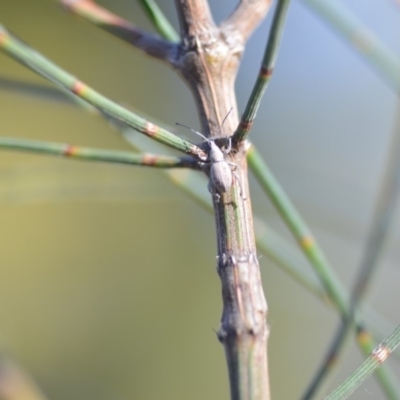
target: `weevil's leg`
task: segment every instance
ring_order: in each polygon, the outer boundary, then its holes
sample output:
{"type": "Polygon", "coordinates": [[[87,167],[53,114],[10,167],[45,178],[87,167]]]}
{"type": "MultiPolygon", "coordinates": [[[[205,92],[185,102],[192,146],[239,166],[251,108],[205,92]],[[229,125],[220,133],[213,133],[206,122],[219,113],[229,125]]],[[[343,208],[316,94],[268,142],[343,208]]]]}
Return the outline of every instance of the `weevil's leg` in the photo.
{"type": "Polygon", "coordinates": [[[213,191],[212,188],[213,190],[212,186],[211,181],[209,181],[207,186],[208,190],[212,195],[213,193],[213,191]]]}
{"type": "Polygon", "coordinates": [[[237,164],[232,162],[226,162],[227,164],[233,166],[232,172],[237,170],[237,164]]]}
{"type": "Polygon", "coordinates": [[[243,189],[241,181],[239,177],[235,171],[233,169],[232,174],[238,182],[240,187],[240,195],[243,201],[244,201],[248,198],[246,197],[244,197],[243,193],[243,189]]]}
{"type": "Polygon", "coordinates": [[[199,161],[199,165],[202,170],[204,171],[208,170],[206,169],[209,168],[210,163],[207,161],[199,161]]]}
{"type": "Polygon", "coordinates": [[[228,148],[224,149],[223,152],[223,153],[227,155],[231,152],[232,146],[232,140],[230,136],[228,139],[228,148]]]}
{"type": "Polygon", "coordinates": [[[215,192],[213,187],[211,181],[209,181],[207,186],[208,190],[211,194],[213,196],[216,198],[217,202],[219,202],[221,197],[217,192],[215,192]]]}

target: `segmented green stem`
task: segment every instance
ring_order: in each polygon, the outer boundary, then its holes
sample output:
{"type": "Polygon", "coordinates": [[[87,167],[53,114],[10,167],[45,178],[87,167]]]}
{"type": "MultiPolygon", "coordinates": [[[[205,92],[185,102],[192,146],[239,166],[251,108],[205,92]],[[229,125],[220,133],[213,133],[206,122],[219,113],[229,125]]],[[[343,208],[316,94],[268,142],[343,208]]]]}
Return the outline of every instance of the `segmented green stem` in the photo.
{"type": "Polygon", "coordinates": [[[197,158],[206,159],[207,157],[205,153],[202,149],[190,142],[180,138],[164,129],[149,122],[108,99],[73,76],[60,68],[9,33],[0,24],[0,49],[13,58],[30,68],[52,82],[66,89],[95,107],[108,116],[120,122],[129,126],[155,140],[179,151],[189,154],[197,158]]]}
{"type": "Polygon", "coordinates": [[[333,273],[333,269],[329,264],[324,254],[314,238],[310,230],[303,219],[297,211],[292,203],[254,146],[248,150],[248,162],[251,170],[290,230],[296,239],[300,247],[315,269],[328,294],[342,315],[346,315],[347,307],[344,292],[338,279],[333,273]]]}
{"type": "Polygon", "coordinates": [[[400,324],[387,339],[377,346],[373,351],[365,362],[352,374],[347,378],[345,382],[332,392],[325,400],[343,400],[349,397],[361,384],[363,382],[375,371],[376,371],[400,343],[400,324]]]}
{"type": "Polygon", "coordinates": [[[154,0],[138,0],[144,9],[149,18],[160,35],[164,38],[172,42],[176,43],[180,41],[180,37],[156,3],[154,0]]]}
{"type": "Polygon", "coordinates": [[[290,0],[279,0],[277,4],[264,55],[261,67],[257,79],[238,127],[233,137],[233,143],[237,143],[245,140],[249,133],[265,91],[272,75],[281,41],[285,21],[290,0]]]}
{"type": "MultiPolygon", "coordinates": [[[[350,320],[351,314],[350,310],[348,315],[344,317],[341,327],[336,333],[321,367],[319,367],[317,373],[310,383],[302,399],[307,400],[315,398],[325,379],[329,373],[332,373],[334,368],[337,364],[340,353],[347,341],[348,337],[347,333],[354,326],[353,322],[347,325],[346,321],[350,320]]],[[[376,371],[376,377],[379,382],[383,392],[385,393],[387,399],[396,400],[399,398],[399,390],[398,379],[388,365],[384,365],[380,369],[376,371]]],[[[355,316],[356,335],[357,343],[363,354],[367,357],[373,350],[376,344],[371,334],[359,321],[359,316],[355,316]]]]}
{"type": "Polygon", "coordinates": [[[77,146],[69,144],[46,142],[12,138],[0,137],[0,149],[16,150],[33,152],[45,154],[65,157],[87,161],[93,161],[154,167],[161,168],[188,168],[199,169],[199,162],[190,157],[183,157],[163,156],[151,154],[137,154],[132,152],[116,151],[77,146]]]}

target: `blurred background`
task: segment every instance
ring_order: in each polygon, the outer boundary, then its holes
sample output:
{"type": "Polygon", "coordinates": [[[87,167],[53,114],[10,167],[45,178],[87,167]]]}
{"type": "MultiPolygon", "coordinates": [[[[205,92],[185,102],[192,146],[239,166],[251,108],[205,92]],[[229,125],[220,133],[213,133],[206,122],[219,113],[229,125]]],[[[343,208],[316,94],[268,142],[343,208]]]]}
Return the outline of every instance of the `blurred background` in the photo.
{"type": "MultiPolygon", "coordinates": [[[[31,375],[49,400],[204,399],[228,399],[228,382],[223,351],[215,336],[221,312],[220,282],[215,270],[216,243],[212,216],[198,206],[156,170],[82,162],[4,151],[0,152],[0,239],[1,269],[0,292],[0,352],[13,356],[31,375]]],[[[345,286],[350,287],[363,251],[388,156],[391,136],[399,126],[397,94],[358,54],[300,0],[292,3],[277,66],[250,138],[255,143],[315,233],[345,286]]],[[[1,0],[1,23],[43,54],[102,93],[123,104],[130,105],[168,125],[179,122],[199,129],[195,106],[187,88],[172,70],[63,10],[52,0],[1,0]]],[[[263,256],[261,262],[271,330],[269,358],[274,399],[298,399],[319,364],[339,318],[263,256]]],[[[129,145],[103,121],[81,110],[41,78],[0,53],[0,89],[1,135],[71,143],[96,147],[129,150],[129,145]]],[[[399,324],[400,236],[398,214],[368,302],[388,321],[389,328],[399,324]]],[[[344,4],[400,58],[400,6],[394,1],[353,0],[344,4]]],[[[249,41],[237,82],[238,107],[243,111],[259,67],[271,19],[271,14],[249,41]]],[[[97,2],[148,30],[153,30],[140,8],[133,0],[104,0],[97,2]]],[[[254,211],[270,226],[292,240],[267,199],[252,180],[254,211]]],[[[342,381],[362,360],[354,343],[331,387],[342,381]]],[[[375,380],[369,379],[352,399],[383,399],[375,380]]],[[[216,21],[225,18],[237,2],[225,0],[211,3],[216,21]]],[[[171,21],[178,26],[172,2],[159,2],[171,21]]]]}

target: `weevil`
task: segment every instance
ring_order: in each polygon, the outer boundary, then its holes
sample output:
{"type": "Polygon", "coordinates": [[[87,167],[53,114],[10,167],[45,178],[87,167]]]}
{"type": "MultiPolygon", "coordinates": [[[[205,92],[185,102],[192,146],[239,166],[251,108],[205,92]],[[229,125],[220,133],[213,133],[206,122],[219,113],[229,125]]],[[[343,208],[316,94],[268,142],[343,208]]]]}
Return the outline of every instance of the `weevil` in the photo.
{"type": "Polygon", "coordinates": [[[229,154],[231,150],[231,138],[229,138],[229,143],[228,148],[223,151],[214,141],[206,137],[202,134],[185,125],[177,123],[177,124],[190,130],[204,139],[209,145],[208,159],[206,162],[210,164],[210,172],[209,170],[210,179],[208,185],[208,189],[212,195],[216,196],[218,200],[221,194],[226,193],[231,189],[233,182],[233,176],[238,181],[240,188],[240,194],[243,200],[247,199],[243,195],[241,182],[235,171],[237,164],[229,162],[225,160],[225,155],[229,154]],[[234,169],[231,168],[232,165],[234,169]]]}

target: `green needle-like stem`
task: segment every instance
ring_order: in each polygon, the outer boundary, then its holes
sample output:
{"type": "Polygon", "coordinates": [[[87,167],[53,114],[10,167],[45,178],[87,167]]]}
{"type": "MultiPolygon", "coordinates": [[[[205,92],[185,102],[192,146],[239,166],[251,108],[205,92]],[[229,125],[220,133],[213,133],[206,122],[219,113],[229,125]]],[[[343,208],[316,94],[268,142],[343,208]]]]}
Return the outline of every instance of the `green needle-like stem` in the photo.
{"type": "Polygon", "coordinates": [[[375,371],[376,371],[400,343],[400,324],[387,339],[377,346],[374,350],[361,366],[352,374],[335,390],[325,400],[343,400],[347,398],[375,371]]]}
{"type": "Polygon", "coordinates": [[[233,143],[238,143],[246,139],[250,131],[258,109],[273,72],[284,28],[284,25],[290,0],[278,0],[270,32],[265,51],[262,63],[257,79],[238,127],[233,137],[233,143]]]}
{"type": "Polygon", "coordinates": [[[185,168],[200,169],[198,161],[190,157],[183,157],[163,156],[151,154],[137,154],[132,152],[116,151],[77,146],[68,144],[49,142],[36,141],[23,139],[0,137],[0,149],[16,150],[46,154],[59,156],[87,161],[93,161],[143,166],[147,166],[159,168],[185,168]]]}
{"type": "Polygon", "coordinates": [[[164,129],[149,122],[105,97],[53,63],[42,56],[8,32],[0,24],[0,49],[13,58],[41,75],[52,82],[63,88],[92,105],[108,116],[170,147],[198,158],[203,159],[207,158],[206,154],[201,148],[190,142],[180,138],[164,129]]]}
{"type": "Polygon", "coordinates": [[[175,43],[180,42],[180,37],[156,3],[154,0],[139,0],[140,3],[151,21],[158,32],[163,38],[175,43]]]}
{"type": "Polygon", "coordinates": [[[332,268],[329,264],[322,250],[319,246],[305,222],[292,203],[254,146],[249,149],[247,159],[251,170],[277,210],[297,241],[301,249],[309,260],[317,273],[328,295],[336,305],[342,316],[347,313],[347,306],[343,289],[340,282],[334,273],[332,268]]]}

